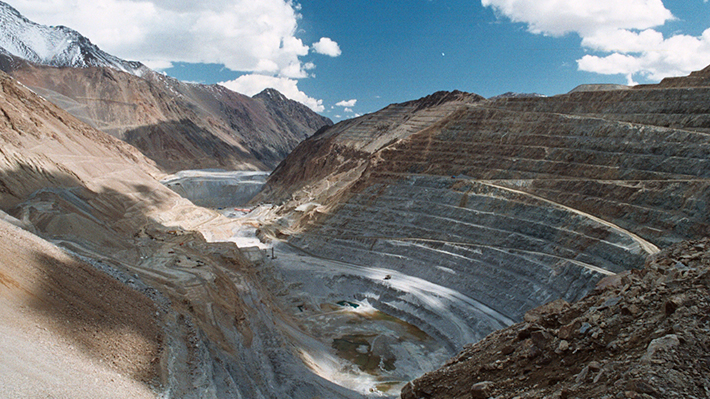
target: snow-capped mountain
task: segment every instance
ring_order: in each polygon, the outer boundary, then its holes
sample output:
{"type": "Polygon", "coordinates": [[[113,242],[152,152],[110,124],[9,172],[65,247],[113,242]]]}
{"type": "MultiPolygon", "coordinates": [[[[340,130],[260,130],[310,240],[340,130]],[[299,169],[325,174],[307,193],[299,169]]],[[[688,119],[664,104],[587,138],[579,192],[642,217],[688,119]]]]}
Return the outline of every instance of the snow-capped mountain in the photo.
{"type": "Polygon", "coordinates": [[[104,52],[79,33],[64,26],[50,27],[32,22],[6,3],[0,1],[0,70],[10,75],[43,97],[70,112],[81,121],[134,145],[166,171],[173,172],[184,169],[224,168],[229,169],[272,169],[302,140],[332,121],[317,114],[303,105],[287,99],[273,89],[253,98],[231,91],[222,86],[186,83],[152,70],[138,62],[129,62],[104,52]]]}
{"type": "Polygon", "coordinates": [[[0,54],[4,52],[40,65],[60,67],[108,67],[140,76],[150,69],[138,62],[126,61],[102,51],[87,38],[72,29],[62,26],[47,26],[38,24],[29,20],[8,4],[0,1],[0,54]]]}

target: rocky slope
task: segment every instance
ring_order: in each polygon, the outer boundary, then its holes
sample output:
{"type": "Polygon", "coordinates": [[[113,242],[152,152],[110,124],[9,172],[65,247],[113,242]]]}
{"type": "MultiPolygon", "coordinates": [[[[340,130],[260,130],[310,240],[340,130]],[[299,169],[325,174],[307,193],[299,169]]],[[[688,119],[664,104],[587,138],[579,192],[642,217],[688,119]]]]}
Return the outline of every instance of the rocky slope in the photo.
{"type": "MultiPolygon", "coordinates": [[[[659,248],[708,235],[710,93],[706,70],[656,85],[631,88],[594,87],[551,98],[508,96],[487,100],[471,93],[441,92],[317,131],[280,164],[257,201],[278,202],[279,207],[259,206],[240,226],[215,212],[197,207],[160,184],[161,172],[185,165],[262,168],[279,147],[267,138],[262,151],[249,147],[250,139],[233,138],[220,120],[291,130],[301,111],[271,90],[248,100],[218,87],[181,84],[156,74],[139,77],[109,68],[58,68],[34,65],[5,53],[0,64],[28,80],[24,86],[0,72],[0,232],[10,238],[1,247],[0,285],[1,318],[22,323],[2,323],[8,351],[0,351],[2,381],[40,377],[42,385],[4,384],[0,396],[43,396],[55,388],[72,397],[86,395],[46,376],[81,377],[67,372],[66,362],[80,366],[86,376],[117,377],[96,389],[128,390],[125,396],[347,398],[393,394],[416,372],[434,369],[464,346],[501,330],[449,363],[445,370],[412,383],[402,394],[435,397],[445,389],[461,396],[507,395],[518,387],[526,395],[583,396],[586,389],[601,396],[692,395],[701,398],[706,386],[700,367],[688,369],[687,351],[707,357],[706,240],[671,249],[669,257],[658,256],[659,248]],[[240,249],[229,242],[243,232],[257,246],[253,234],[276,244],[270,260],[258,246],[240,249]],[[154,162],[135,148],[84,123],[79,118],[136,143],[146,153],[157,152],[154,162]],[[35,94],[26,85],[72,110],[79,120],[35,94]],[[140,305],[125,316],[126,297],[140,305]],[[134,107],[141,119],[126,131],[134,107]],[[518,375],[496,374],[507,365],[518,375]],[[224,162],[209,164],[210,153],[224,162]],[[42,366],[28,373],[23,364],[42,366]],[[141,349],[127,354],[126,343],[141,349]],[[44,340],[33,348],[33,336],[44,340]]],[[[197,195],[221,182],[209,180],[184,189],[197,195]]]]}
{"type": "Polygon", "coordinates": [[[527,312],[523,322],[496,332],[464,350],[440,369],[415,380],[404,388],[401,395],[403,399],[430,398],[708,398],[710,394],[710,239],[677,243],[649,259],[643,269],[628,271],[601,280],[589,295],[572,305],[560,299],[527,312]]]}
{"type": "Polygon", "coordinates": [[[90,264],[69,255],[61,249],[9,222],[14,220],[3,213],[0,222],[0,255],[3,259],[0,263],[0,328],[3,338],[0,342],[0,378],[3,382],[0,392],[1,397],[57,397],[90,398],[95,397],[150,398],[155,396],[152,388],[161,385],[161,372],[159,359],[165,350],[163,343],[166,338],[156,316],[157,306],[147,297],[103,273],[90,264]]]}
{"type": "MultiPolygon", "coordinates": [[[[526,311],[558,298],[571,302],[582,298],[604,277],[643,266],[646,257],[673,243],[710,235],[710,222],[706,210],[710,194],[710,105],[710,89],[703,84],[707,69],[687,78],[624,90],[583,90],[549,98],[505,97],[488,100],[465,93],[440,93],[409,103],[392,105],[380,111],[324,129],[297,147],[272,174],[259,200],[281,203],[279,222],[261,227],[264,234],[287,238],[291,244],[320,257],[407,274],[453,290],[491,311],[466,316],[477,340],[499,328],[501,320],[521,321],[526,311]]],[[[376,307],[398,315],[456,348],[471,342],[462,331],[427,322],[428,317],[413,317],[402,294],[365,295],[376,307]]]]}
{"type": "Polygon", "coordinates": [[[210,243],[204,238],[228,240],[234,225],[219,214],[193,205],[162,185],[156,178],[163,175],[155,164],[130,145],[84,124],[0,71],[0,235],[0,310],[3,338],[0,360],[1,397],[65,396],[70,397],[294,397],[360,397],[312,373],[300,358],[306,348],[316,359],[329,355],[329,349],[304,337],[274,303],[272,293],[264,289],[257,270],[233,243],[210,243]]]}
{"type": "Polygon", "coordinates": [[[0,48],[0,68],[39,94],[63,108],[88,124],[134,145],[166,171],[171,172],[186,169],[214,168],[235,169],[272,169],[302,140],[332,122],[299,103],[287,99],[272,88],[251,98],[231,91],[221,86],[184,83],[153,71],[137,62],[124,61],[100,50],[86,38],[65,27],[49,27],[35,24],[23,17],[8,5],[0,2],[0,48]]]}

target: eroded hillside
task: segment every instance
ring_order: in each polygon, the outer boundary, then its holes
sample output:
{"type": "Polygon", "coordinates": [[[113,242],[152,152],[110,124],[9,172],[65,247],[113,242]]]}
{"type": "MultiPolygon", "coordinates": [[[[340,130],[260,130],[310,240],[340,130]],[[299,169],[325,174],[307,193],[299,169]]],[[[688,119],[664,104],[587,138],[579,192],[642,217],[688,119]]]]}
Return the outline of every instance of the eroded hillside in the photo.
{"type": "Polygon", "coordinates": [[[22,60],[15,59],[2,61],[3,69],[27,86],[72,114],[87,124],[130,143],[155,162],[164,171],[172,172],[187,169],[213,168],[259,170],[272,169],[302,140],[322,127],[333,123],[304,106],[286,99],[276,91],[274,95],[251,98],[231,91],[218,85],[204,85],[184,83],[149,70],[140,77],[109,68],[62,68],[34,65],[22,60]]]}

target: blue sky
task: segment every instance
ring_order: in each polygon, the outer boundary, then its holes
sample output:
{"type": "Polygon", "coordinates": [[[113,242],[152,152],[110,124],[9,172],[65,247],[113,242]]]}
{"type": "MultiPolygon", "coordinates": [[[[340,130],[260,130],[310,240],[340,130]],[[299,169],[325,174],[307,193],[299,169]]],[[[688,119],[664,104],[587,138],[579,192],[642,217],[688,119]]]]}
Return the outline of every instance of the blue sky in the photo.
{"type": "Polygon", "coordinates": [[[710,65],[710,4],[703,0],[356,0],[344,1],[216,0],[206,3],[177,0],[106,0],[99,2],[84,0],[20,0],[9,3],[36,22],[52,25],[63,24],[78,30],[105,50],[126,59],[136,59],[179,79],[204,83],[219,83],[250,95],[270,85],[336,121],[377,110],[389,104],[415,99],[440,90],[463,90],[489,97],[509,91],[552,95],[566,92],[583,83],[650,83],[671,75],[683,75],[710,65]]]}

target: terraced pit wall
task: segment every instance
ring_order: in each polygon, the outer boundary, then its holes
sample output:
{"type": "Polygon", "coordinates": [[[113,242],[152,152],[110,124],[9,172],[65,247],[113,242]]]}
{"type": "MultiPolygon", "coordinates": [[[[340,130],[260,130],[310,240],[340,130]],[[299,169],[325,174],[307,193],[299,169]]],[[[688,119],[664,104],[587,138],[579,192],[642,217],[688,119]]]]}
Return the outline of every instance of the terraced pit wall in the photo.
{"type": "MultiPolygon", "coordinates": [[[[710,152],[708,88],[654,86],[622,91],[580,92],[556,97],[434,102],[423,99],[420,104],[398,104],[366,117],[342,123],[301,144],[268,181],[268,191],[289,199],[282,208],[286,215],[300,202],[322,203],[291,226],[290,242],[322,257],[399,271],[451,288],[510,319],[521,320],[525,311],[557,298],[579,300],[602,276],[642,266],[645,257],[672,243],[710,234],[707,204],[710,197],[710,152]],[[317,178],[309,178],[283,166],[299,165],[307,169],[320,161],[317,178]],[[346,150],[360,151],[350,159],[346,150]]],[[[434,336],[447,337],[453,345],[465,345],[453,334],[423,320],[410,320],[434,336]]],[[[495,320],[486,314],[468,318],[471,324],[479,327],[481,338],[490,332],[495,320]]],[[[393,298],[381,297],[378,306],[396,313],[400,304],[393,298]]]]}

